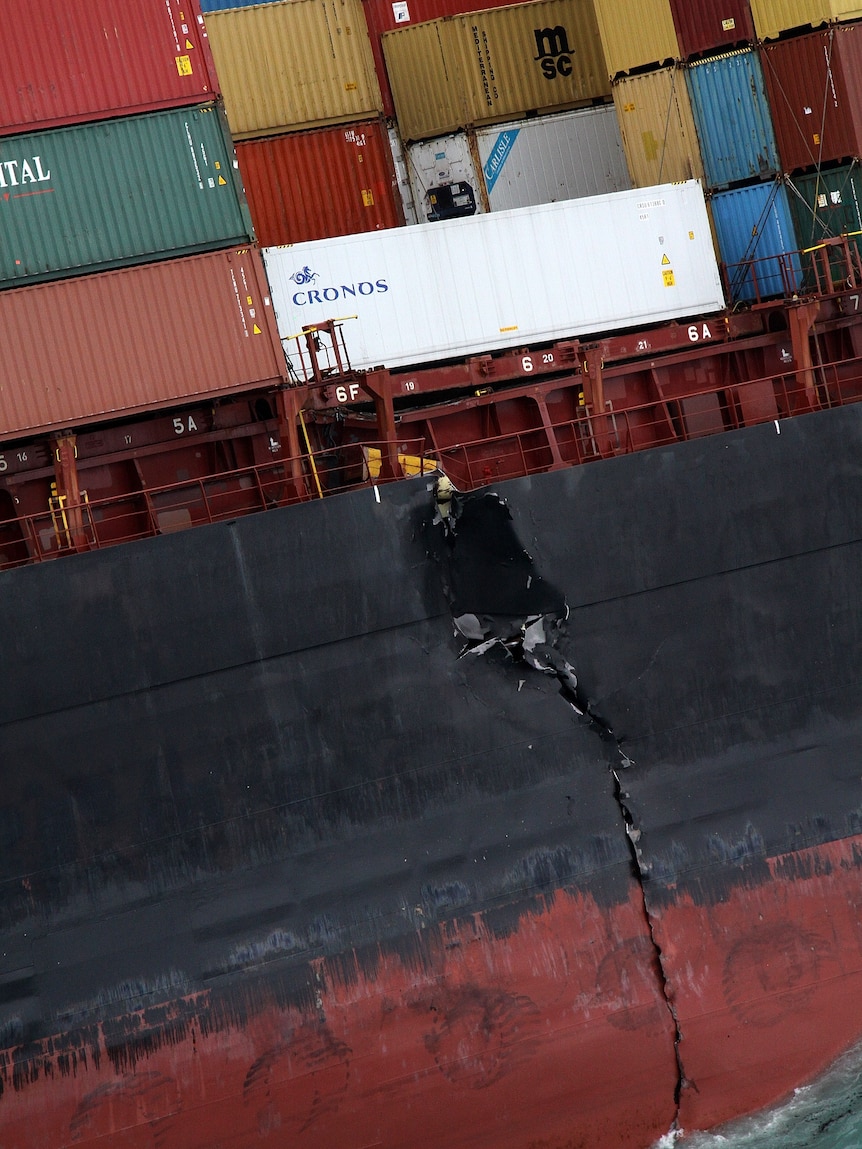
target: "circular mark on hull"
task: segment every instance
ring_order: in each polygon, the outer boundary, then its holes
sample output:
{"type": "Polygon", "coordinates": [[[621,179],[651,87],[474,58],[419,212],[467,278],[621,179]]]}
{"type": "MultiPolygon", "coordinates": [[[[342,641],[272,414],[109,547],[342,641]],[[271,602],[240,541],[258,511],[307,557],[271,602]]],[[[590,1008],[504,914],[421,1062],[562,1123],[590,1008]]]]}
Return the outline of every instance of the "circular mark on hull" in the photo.
{"type": "Polygon", "coordinates": [[[819,974],[818,952],[824,944],[816,934],[801,930],[790,921],[754,929],[733,945],[725,961],[723,975],[723,992],[729,1008],[741,1021],[761,1027],[773,1025],[808,1002],[815,993],[819,974]]]}
{"type": "Polygon", "coordinates": [[[246,1075],[243,1090],[244,1102],[255,1109],[259,1134],[264,1135],[278,1130],[289,1133],[302,1132],[326,1114],[337,1110],[348,1087],[350,1072],[350,1049],[335,1038],[325,1026],[304,1025],[296,1029],[289,1040],[269,1048],[252,1064],[246,1075]]]}
{"type": "Polygon", "coordinates": [[[444,991],[423,1003],[434,1019],[433,1027],[424,1037],[425,1046],[443,1075],[454,1084],[478,1089],[492,1085],[513,1067],[516,1060],[529,1053],[535,1043],[540,1011],[529,998],[477,987],[465,987],[461,989],[444,991]]]}

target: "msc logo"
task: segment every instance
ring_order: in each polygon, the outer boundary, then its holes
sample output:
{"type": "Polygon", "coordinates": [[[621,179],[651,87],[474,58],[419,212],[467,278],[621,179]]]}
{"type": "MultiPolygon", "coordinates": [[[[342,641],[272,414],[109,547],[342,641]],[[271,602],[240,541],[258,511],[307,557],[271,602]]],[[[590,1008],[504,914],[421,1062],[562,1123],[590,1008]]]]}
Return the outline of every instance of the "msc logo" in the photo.
{"type": "Polygon", "coordinates": [[[572,51],[569,47],[565,28],[558,26],[551,28],[534,29],[537,53],[533,60],[540,63],[543,75],[551,81],[558,76],[567,77],[572,74],[572,51]]]}

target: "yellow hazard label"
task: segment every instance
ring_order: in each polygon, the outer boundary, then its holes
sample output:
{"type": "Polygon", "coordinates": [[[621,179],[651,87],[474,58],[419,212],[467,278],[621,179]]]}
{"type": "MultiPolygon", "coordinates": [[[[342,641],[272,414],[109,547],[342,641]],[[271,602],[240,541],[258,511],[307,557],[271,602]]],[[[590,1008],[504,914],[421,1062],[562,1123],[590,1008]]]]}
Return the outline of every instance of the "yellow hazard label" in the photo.
{"type": "Polygon", "coordinates": [[[188,50],[193,50],[194,48],[194,44],[187,38],[185,42],[185,48],[188,50]]]}
{"type": "Polygon", "coordinates": [[[253,304],[253,300],[251,296],[247,296],[247,302],[248,306],[252,306],[253,304]]]}
{"type": "Polygon", "coordinates": [[[624,112],[633,112],[635,109],[635,104],[632,102],[627,102],[622,105],[624,112]]]}
{"type": "Polygon", "coordinates": [[[813,133],[813,140],[814,144],[818,145],[820,144],[820,140],[821,138],[819,133],[813,133]]]}
{"type": "Polygon", "coordinates": [[[356,82],[348,82],[344,84],[345,91],[356,91],[358,86],[356,82]]]}
{"type": "Polygon", "coordinates": [[[499,331],[502,333],[510,331],[514,331],[518,330],[518,325],[508,326],[499,328],[499,331]]]}
{"type": "Polygon", "coordinates": [[[675,285],[674,273],[672,269],[662,271],[663,279],[665,287],[670,287],[675,285]]]}
{"type": "Polygon", "coordinates": [[[226,185],[227,181],[220,175],[219,174],[218,180],[218,184],[221,185],[226,185]]]}
{"type": "Polygon", "coordinates": [[[374,199],[372,189],[363,189],[361,193],[364,207],[370,207],[374,206],[374,199]]]}
{"type": "Polygon", "coordinates": [[[214,167],[216,170],[220,170],[221,164],[219,160],[215,160],[214,163],[214,167]]]}
{"type": "Polygon", "coordinates": [[[179,75],[191,75],[193,71],[192,65],[189,57],[184,55],[176,57],[176,63],[179,75]]]}
{"type": "Polygon", "coordinates": [[[670,264],[669,258],[668,258],[666,254],[664,254],[662,258],[662,266],[669,266],[670,264]]]}
{"type": "Polygon", "coordinates": [[[253,326],[253,333],[256,334],[261,334],[262,332],[258,325],[255,323],[253,326]]]}
{"type": "Polygon", "coordinates": [[[688,235],[690,240],[694,240],[694,232],[689,230],[688,235]]]}

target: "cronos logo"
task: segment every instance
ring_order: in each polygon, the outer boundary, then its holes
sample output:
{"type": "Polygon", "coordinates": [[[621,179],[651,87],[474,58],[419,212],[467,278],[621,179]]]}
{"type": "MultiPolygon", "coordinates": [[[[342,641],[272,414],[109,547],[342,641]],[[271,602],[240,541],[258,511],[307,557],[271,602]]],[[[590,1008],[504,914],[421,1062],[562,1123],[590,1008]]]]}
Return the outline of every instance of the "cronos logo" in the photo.
{"type": "Polygon", "coordinates": [[[333,285],[309,287],[313,284],[317,284],[320,275],[309,267],[305,266],[287,277],[299,287],[308,287],[308,289],[294,292],[292,298],[294,305],[298,307],[353,298],[388,292],[389,286],[383,277],[374,281],[362,280],[356,282],[333,285]]]}
{"type": "Polygon", "coordinates": [[[533,60],[539,62],[543,75],[551,81],[558,76],[567,77],[572,74],[572,60],[573,50],[569,48],[566,29],[559,25],[553,28],[534,29],[537,53],[533,60]]]}

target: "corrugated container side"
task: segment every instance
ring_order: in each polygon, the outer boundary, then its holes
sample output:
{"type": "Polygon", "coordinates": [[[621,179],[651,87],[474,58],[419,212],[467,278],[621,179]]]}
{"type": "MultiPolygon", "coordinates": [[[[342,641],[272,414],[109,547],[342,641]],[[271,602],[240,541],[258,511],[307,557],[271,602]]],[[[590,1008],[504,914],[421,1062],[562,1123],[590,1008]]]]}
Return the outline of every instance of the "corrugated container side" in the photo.
{"type": "Polygon", "coordinates": [[[708,186],[718,188],[751,179],[768,177],[778,172],[780,165],[759,56],[755,49],[746,49],[708,58],[686,67],[686,75],[708,186]]]}
{"type": "Polygon", "coordinates": [[[390,122],[388,126],[388,136],[392,158],[396,175],[396,187],[401,202],[404,220],[407,224],[412,225],[420,222],[411,185],[405,148],[396,124],[390,122]]]}
{"type": "Polygon", "coordinates": [[[406,27],[385,34],[382,42],[402,137],[408,141],[443,135],[456,129],[583,103],[610,95],[610,86],[592,4],[577,0],[533,0],[529,2],[406,27]]]}
{"type": "Polygon", "coordinates": [[[594,0],[602,43],[610,77],[650,65],[655,66],[674,62],[681,56],[669,0],[638,0],[637,4],[629,0],[594,0]]]}
{"type": "Polygon", "coordinates": [[[622,146],[615,108],[610,105],[514,122],[475,131],[478,152],[491,209],[504,210],[627,190],[632,186],[622,146]]]}
{"type": "Polygon", "coordinates": [[[0,216],[4,241],[0,249],[0,281],[8,285],[245,243],[253,236],[220,106],[208,104],[0,139],[0,216]]]}
{"type": "Polygon", "coordinates": [[[636,186],[647,186],[667,181],[694,179],[704,180],[703,164],[684,72],[679,65],[633,76],[621,77],[614,82],[613,92],[623,146],[632,180],[636,186]]]}
{"type": "Polygon", "coordinates": [[[383,107],[360,0],[289,0],[211,13],[205,18],[231,131],[237,140],[376,117],[383,107]]]}
{"type": "Polygon", "coordinates": [[[788,202],[787,190],[781,182],[773,181],[715,193],[710,199],[709,204],[717,238],[721,259],[728,272],[730,301],[780,295],[801,285],[801,265],[797,254],[799,247],[788,202]]]}
{"type": "Polygon", "coordinates": [[[438,222],[432,225],[263,250],[279,329],[285,337],[333,315],[357,314],[345,330],[352,362],[356,367],[404,366],[502,348],[718,311],[724,304],[701,185],[694,181],[438,222]],[[313,289],[297,283],[296,273],[313,282],[313,289]]]}
{"type": "Polygon", "coordinates": [[[374,60],[383,98],[384,114],[390,118],[396,114],[384,58],[382,40],[384,33],[406,25],[431,21],[446,17],[503,6],[504,0],[477,3],[473,0],[393,0],[363,0],[362,5],[368,28],[374,60]]]}
{"type": "Polygon", "coordinates": [[[260,244],[270,246],[399,226],[404,221],[387,130],[383,121],[373,121],[237,143],[236,150],[255,233],[260,244]]]}
{"type": "Polygon", "coordinates": [[[217,81],[196,0],[137,0],[133,4],[119,0],[96,4],[75,0],[4,0],[2,13],[3,65],[0,69],[0,135],[208,101],[218,93],[217,81]]]}
{"type": "Polygon", "coordinates": [[[184,400],[281,383],[285,376],[285,365],[268,296],[268,287],[258,250],[248,248],[174,260],[0,292],[0,370],[7,383],[0,390],[0,435],[7,439],[52,428],[67,428],[184,400]]]}
{"type": "Polygon", "coordinates": [[[764,78],[769,98],[779,153],[785,172],[862,155],[862,25],[833,26],[825,31],[765,45],[761,50],[764,78]]]}
{"type": "Polygon", "coordinates": [[[789,198],[797,236],[802,247],[809,248],[832,238],[847,235],[852,246],[862,254],[862,174],[858,160],[835,168],[791,177],[789,198]]]}
{"type": "Polygon", "coordinates": [[[669,0],[681,52],[684,59],[725,47],[753,43],[756,37],[754,24],[748,0],[699,0],[695,3],[690,0],[669,0]]]}
{"type": "Polygon", "coordinates": [[[757,37],[762,40],[777,38],[783,31],[809,26],[815,28],[832,21],[846,21],[862,17],[862,3],[858,0],[749,0],[757,37]]]}

